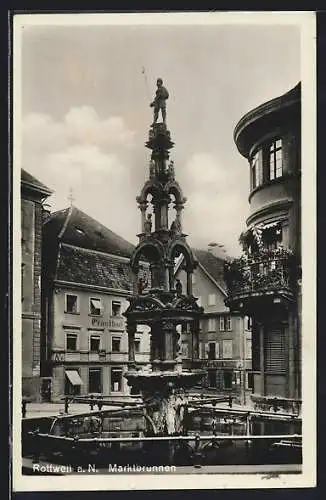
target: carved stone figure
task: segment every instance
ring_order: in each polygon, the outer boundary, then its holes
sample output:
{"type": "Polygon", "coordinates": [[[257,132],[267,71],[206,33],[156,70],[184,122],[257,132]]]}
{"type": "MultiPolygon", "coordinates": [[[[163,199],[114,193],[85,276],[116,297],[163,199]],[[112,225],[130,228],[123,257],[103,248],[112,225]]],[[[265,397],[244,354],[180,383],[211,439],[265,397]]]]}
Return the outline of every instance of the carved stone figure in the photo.
{"type": "Polygon", "coordinates": [[[150,212],[147,216],[147,218],[144,224],[145,233],[148,234],[152,233],[151,232],[152,226],[152,222],[151,217],[152,219],[152,215],[150,212]]]}
{"type": "Polygon", "coordinates": [[[169,95],[169,94],[167,90],[163,85],[163,81],[160,77],[157,80],[157,87],[156,94],[154,99],[150,104],[151,107],[154,107],[154,118],[153,125],[157,122],[159,111],[161,110],[162,117],[164,125],[166,122],[166,100],[168,99],[169,95]]]}

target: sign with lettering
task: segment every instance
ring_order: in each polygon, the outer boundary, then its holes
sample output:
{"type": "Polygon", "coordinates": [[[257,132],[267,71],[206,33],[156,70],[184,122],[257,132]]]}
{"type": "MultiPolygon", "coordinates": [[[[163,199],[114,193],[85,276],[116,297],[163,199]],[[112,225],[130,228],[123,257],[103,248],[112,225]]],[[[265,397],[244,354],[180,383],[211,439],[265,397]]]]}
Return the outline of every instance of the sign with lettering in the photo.
{"type": "Polygon", "coordinates": [[[65,353],[63,352],[52,352],[52,360],[56,362],[64,362],[65,358],[65,353]]]}
{"type": "Polygon", "coordinates": [[[105,320],[101,318],[94,318],[94,316],[91,320],[91,324],[93,327],[97,327],[108,328],[111,330],[124,330],[124,319],[122,318],[116,318],[112,317],[107,320],[105,320]]]}

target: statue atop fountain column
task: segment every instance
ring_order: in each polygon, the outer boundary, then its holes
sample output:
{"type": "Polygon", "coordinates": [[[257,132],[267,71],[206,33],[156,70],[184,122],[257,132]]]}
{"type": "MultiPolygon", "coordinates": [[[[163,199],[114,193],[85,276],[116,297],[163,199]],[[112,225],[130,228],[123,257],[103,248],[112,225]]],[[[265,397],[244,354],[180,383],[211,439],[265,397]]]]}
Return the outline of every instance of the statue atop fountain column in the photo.
{"type": "Polygon", "coordinates": [[[167,90],[163,85],[163,81],[162,78],[158,78],[157,81],[157,87],[156,94],[154,99],[150,104],[151,107],[155,107],[154,108],[153,126],[157,121],[159,112],[161,110],[162,117],[164,125],[166,122],[166,101],[169,97],[169,94],[167,90]]]}

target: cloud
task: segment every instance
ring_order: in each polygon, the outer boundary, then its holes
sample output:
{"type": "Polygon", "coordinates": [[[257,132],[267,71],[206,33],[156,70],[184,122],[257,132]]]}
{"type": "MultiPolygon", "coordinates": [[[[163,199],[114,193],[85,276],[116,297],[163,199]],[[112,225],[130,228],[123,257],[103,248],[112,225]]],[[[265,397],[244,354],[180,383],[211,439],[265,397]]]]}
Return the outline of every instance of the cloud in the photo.
{"type": "Polygon", "coordinates": [[[246,215],[249,208],[246,195],[247,194],[246,169],[241,173],[228,169],[226,165],[221,165],[218,159],[213,155],[204,153],[195,153],[188,161],[180,173],[180,183],[184,188],[188,201],[185,207],[184,220],[184,229],[191,228],[190,238],[193,245],[205,247],[212,241],[225,244],[227,251],[232,254],[238,254],[240,249],[237,242],[239,235],[244,228],[246,215]]]}
{"type": "Polygon", "coordinates": [[[130,156],[133,149],[134,132],[127,127],[122,117],[112,115],[101,120],[93,107],[82,106],[68,111],[61,121],[56,121],[48,114],[34,113],[26,116],[23,123],[22,148],[23,167],[55,192],[48,201],[53,211],[67,207],[69,191],[73,189],[74,204],[87,213],[123,236],[134,239],[135,229],[138,222],[134,191],[129,174],[128,151],[130,156]],[[119,209],[129,205],[134,215],[125,219],[125,227],[121,226],[121,220],[116,215],[119,209]]]}
{"type": "Polygon", "coordinates": [[[51,116],[41,113],[31,113],[24,117],[23,122],[23,150],[24,154],[37,153],[43,153],[58,151],[73,145],[92,145],[108,151],[114,148],[129,148],[133,147],[134,143],[135,132],[129,129],[121,116],[111,116],[101,120],[95,109],[89,106],[83,106],[70,109],[61,121],[55,121],[51,116]]]}

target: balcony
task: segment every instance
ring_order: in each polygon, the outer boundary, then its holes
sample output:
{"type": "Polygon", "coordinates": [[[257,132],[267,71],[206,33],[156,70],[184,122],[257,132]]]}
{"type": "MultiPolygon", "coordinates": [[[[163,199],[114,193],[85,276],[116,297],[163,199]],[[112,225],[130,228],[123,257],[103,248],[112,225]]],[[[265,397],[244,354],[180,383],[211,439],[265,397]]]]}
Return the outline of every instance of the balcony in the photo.
{"type": "Polygon", "coordinates": [[[275,304],[294,300],[294,295],[298,267],[295,262],[295,258],[291,251],[282,248],[271,250],[260,249],[257,253],[252,255],[245,253],[241,257],[226,263],[225,268],[225,279],[228,291],[228,296],[225,303],[232,309],[246,308],[253,301],[262,300],[271,302],[275,304]]]}

